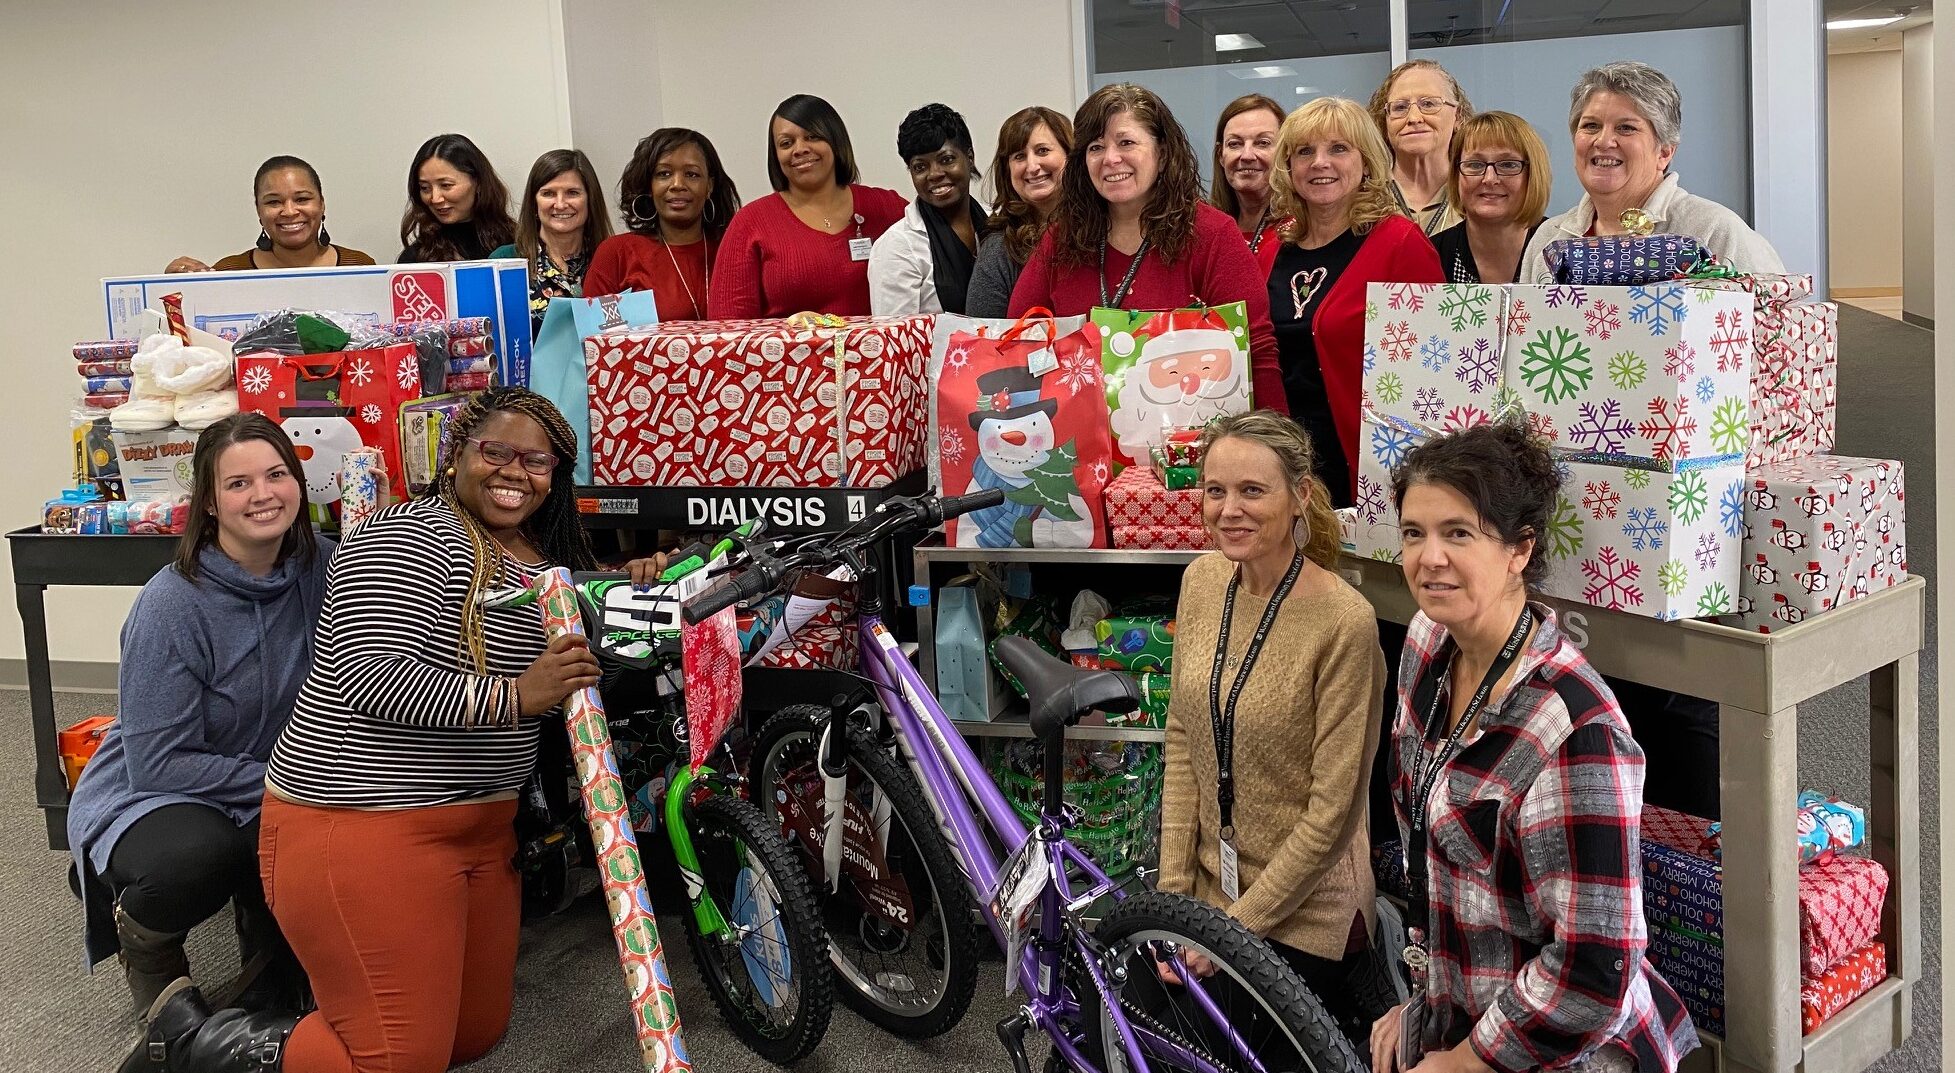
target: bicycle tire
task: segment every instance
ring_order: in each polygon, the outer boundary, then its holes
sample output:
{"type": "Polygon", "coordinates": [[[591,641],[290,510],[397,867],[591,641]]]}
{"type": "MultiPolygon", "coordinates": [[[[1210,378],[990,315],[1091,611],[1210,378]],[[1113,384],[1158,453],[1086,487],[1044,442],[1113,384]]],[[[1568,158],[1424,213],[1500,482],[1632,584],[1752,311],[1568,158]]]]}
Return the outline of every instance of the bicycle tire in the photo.
{"type": "MultiPolygon", "coordinates": [[[[1149,890],[1126,898],[1105,916],[1093,936],[1107,951],[1118,951],[1143,942],[1169,941],[1202,953],[1236,984],[1236,993],[1250,1004],[1264,1035],[1286,1045],[1275,1053],[1261,1044],[1256,1048],[1264,1065],[1272,1071],[1299,1068],[1316,1073],[1361,1073],[1368,1068],[1331,1016],[1289,965],[1238,921],[1210,905],[1185,896],[1149,890]]],[[[1074,956],[1068,961],[1074,994],[1080,1002],[1084,1053],[1099,1060],[1105,1073],[1124,1073],[1131,1068],[1091,978],[1074,956]]],[[[1125,985],[1148,985],[1152,972],[1129,962],[1125,985]]],[[[1176,1068],[1164,1063],[1149,1063],[1153,1071],[1176,1068]]]]}
{"type": "MultiPolygon", "coordinates": [[[[922,1006],[879,999],[870,982],[876,975],[861,964],[872,954],[868,938],[889,936],[855,898],[825,890],[820,859],[808,846],[796,850],[817,896],[822,902],[837,993],[845,1005],[892,1034],[913,1040],[940,1036],[961,1022],[974,996],[984,940],[964,875],[932,818],[934,814],[910,771],[875,741],[866,726],[848,726],[852,782],[858,775],[890,801],[893,821],[904,831],[903,845],[883,846],[884,857],[916,893],[926,894],[942,934],[942,977],[935,999],[922,1006]]],[[[749,785],[755,802],[776,829],[789,834],[780,808],[785,795],[778,783],[798,757],[810,762],[832,710],[822,705],[794,705],[781,709],[762,726],[751,753],[749,785]]]]}
{"type": "Polygon", "coordinates": [[[749,802],[717,793],[688,806],[687,817],[704,884],[731,926],[740,927],[743,915],[763,914],[745,922],[752,930],[738,943],[726,943],[701,934],[687,913],[689,947],[717,1007],[733,1033],[760,1057],[782,1066],[806,1056],[821,1042],[831,1019],[833,992],[820,913],[802,867],[775,828],[749,802]],[[756,979],[755,964],[766,965],[768,957],[786,957],[786,972],[776,980],[756,979]],[[757,868],[759,875],[743,897],[738,881],[757,868]],[[776,987],[792,991],[777,1002],[772,998],[776,987]],[[771,919],[764,915],[770,900],[777,911],[771,919]]]}

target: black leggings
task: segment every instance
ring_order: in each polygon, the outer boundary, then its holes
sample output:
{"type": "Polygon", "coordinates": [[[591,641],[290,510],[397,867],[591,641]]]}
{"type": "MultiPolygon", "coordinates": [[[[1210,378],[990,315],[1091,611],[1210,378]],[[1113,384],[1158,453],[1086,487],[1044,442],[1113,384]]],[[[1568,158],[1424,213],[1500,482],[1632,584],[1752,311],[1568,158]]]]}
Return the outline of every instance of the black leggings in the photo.
{"type": "Polygon", "coordinates": [[[185,803],[165,806],[142,816],[121,835],[111,852],[105,879],[127,916],[146,928],[165,933],[186,932],[217,912],[235,897],[242,908],[264,904],[258,861],[259,820],[239,828],[223,812],[206,805],[185,803]]]}

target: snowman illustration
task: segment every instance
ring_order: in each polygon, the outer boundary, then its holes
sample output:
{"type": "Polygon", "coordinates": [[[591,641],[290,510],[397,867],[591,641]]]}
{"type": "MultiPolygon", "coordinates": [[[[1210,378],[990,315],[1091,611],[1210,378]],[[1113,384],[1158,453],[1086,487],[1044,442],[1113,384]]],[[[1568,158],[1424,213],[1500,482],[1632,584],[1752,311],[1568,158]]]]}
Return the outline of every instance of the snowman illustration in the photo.
{"type": "Polygon", "coordinates": [[[339,473],[345,454],[365,446],[351,418],[352,408],[328,406],[284,407],[280,412],[280,425],[292,440],[303,467],[309,499],[316,519],[336,506],[340,495],[339,473]]]}
{"type": "Polygon", "coordinates": [[[1041,397],[1039,380],[1024,367],[1007,367],[978,376],[979,399],[968,420],[976,435],[979,451],[965,495],[983,489],[1004,489],[1005,503],[968,514],[958,528],[958,546],[1001,547],[1089,547],[1093,541],[1095,523],[1073,473],[1077,455],[1074,440],[1059,444],[1052,422],[1059,408],[1056,400],[1041,397]]]}
{"type": "Polygon", "coordinates": [[[1167,428],[1196,427],[1227,413],[1248,408],[1249,392],[1246,340],[1230,329],[1220,314],[1211,309],[1187,309],[1156,313],[1131,332],[1115,332],[1107,343],[1114,354],[1123,358],[1139,350],[1133,367],[1126,372],[1111,419],[1120,452],[1137,465],[1146,463],[1150,448],[1162,444],[1167,428]]]}

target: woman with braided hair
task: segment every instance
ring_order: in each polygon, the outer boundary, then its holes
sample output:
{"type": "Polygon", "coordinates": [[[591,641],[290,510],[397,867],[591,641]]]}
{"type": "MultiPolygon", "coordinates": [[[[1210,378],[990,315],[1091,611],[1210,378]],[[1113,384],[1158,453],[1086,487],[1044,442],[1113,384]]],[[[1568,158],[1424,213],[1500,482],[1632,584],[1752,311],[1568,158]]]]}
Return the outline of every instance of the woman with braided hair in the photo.
{"type": "MultiPolygon", "coordinates": [[[[596,564],[573,501],[574,433],[550,401],[524,388],[504,388],[482,393],[457,412],[445,443],[448,466],[421,498],[383,510],[339,546],[314,640],[315,662],[268,764],[259,852],[266,899],[311,979],[319,1010],[309,1015],[212,1011],[187,979],[176,981],[152,1007],[147,1040],[124,1068],[205,1073],[273,1069],[343,1073],[436,1071],[485,1055],[501,1039],[511,1013],[521,887],[514,868],[516,795],[535,762],[545,720],[568,696],[599,681],[599,665],[581,639],[562,637],[546,646],[535,609],[484,608],[483,594],[526,582],[551,565],[590,570],[596,564]]],[[[630,565],[640,580],[664,568],[662,556],[630,565]]]]}

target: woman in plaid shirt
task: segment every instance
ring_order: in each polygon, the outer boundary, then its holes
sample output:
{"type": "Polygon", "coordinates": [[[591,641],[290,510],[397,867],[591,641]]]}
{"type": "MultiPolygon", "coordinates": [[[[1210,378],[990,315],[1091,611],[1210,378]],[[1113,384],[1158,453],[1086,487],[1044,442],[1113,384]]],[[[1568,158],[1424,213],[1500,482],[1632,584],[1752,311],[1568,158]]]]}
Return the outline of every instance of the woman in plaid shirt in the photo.
{"type": "Polygon", "coordinates": [[[1409,855],[1415,947],[1407,950],[1416,998],[1377,1021],[1372,1032],[1373,1069],[1380,1073],[1551,1070],[1671,1072],[1698,1039],[1675,993],[1648,964],[1638,865],[1644,759],[1611,692],[1558,627],[1551,609],[1526,597],[1548,568],[1541,540],[1561,482],[1546,447],[1523,427],[1500,423],[1430,440],[1409,454],[1395,478],[1405,574],[1420,607],[1403,650],[1390,770],[1395,815],[1409,855]]]}

